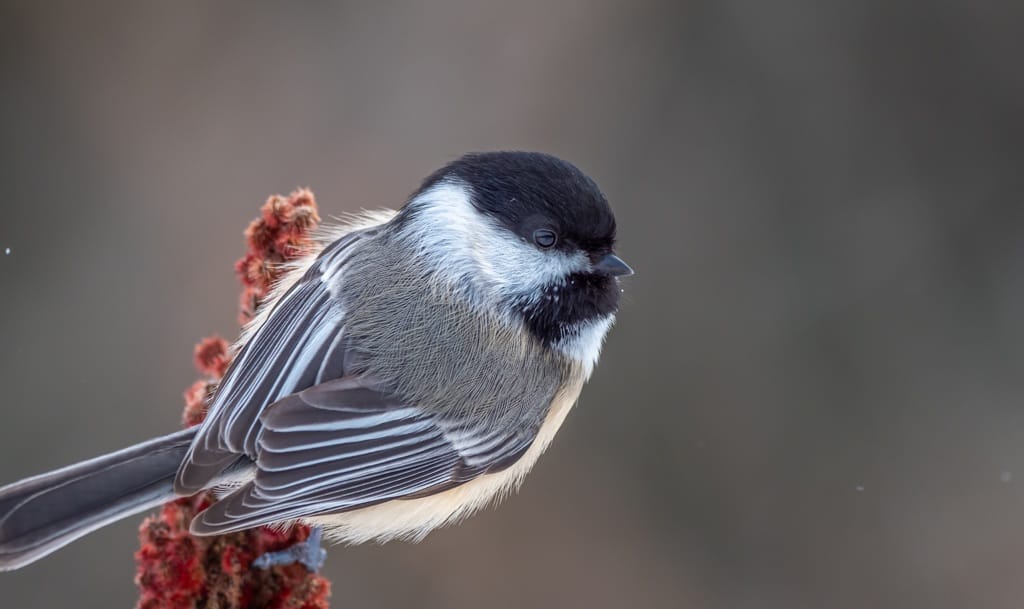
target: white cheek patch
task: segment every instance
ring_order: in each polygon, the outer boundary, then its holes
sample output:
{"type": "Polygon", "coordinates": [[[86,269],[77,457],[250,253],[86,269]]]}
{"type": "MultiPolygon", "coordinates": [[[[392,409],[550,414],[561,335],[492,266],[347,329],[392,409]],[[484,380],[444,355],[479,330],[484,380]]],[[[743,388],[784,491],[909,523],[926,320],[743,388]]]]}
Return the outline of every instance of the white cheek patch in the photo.
{"type": "Polygon", "coordinates": [[[587,260],[581,253],[572,255],[554,251],[543,251],[522,240],[481,213],[472,205],[470,188],[461,181],[447,180],[423,192],[409,204],[413,207],[429,207],[429,212],[419,214],[406,226],[408,240],[435,267],[451,274],[464,285],[469,286],[468,295],[472,300],[484,301],[493,306],[506,307],[512,302],[535,301],[540,295],[543,286],[559,280],[571,272],[588,269],[587,260]]]}
{"type": "Polygon", "coordinates": [[[498,246],[491,249],[489,259],[480,261],[491,282],[505,298],[522,302],[535,302],[541,297],[543,288],[560,282],[569,274],[586,268],[586,259],[582,254],[570,255],[555,251],[541,251],[531,245],[518,240],[513,241],[506,238],[506,242],[497,242],[498,246]]]}

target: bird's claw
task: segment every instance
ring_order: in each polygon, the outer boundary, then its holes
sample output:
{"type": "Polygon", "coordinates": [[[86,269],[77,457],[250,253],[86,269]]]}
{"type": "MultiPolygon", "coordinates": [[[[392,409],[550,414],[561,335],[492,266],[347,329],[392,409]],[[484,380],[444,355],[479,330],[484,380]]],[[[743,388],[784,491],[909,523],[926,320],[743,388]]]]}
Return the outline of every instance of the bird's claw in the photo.
{"type": "Polygon", "coordinates": [[[298,563],[303,565],[311,572],[315,573],[321,568],[325,561],[327,552],[320,544],[321,540],[321,527],[313,527],[306,541],[297,543],[283,550],[274,552],[266,552],[255,559],[252,564],[255,568],[266,569],[274,566],[298,563]]]}

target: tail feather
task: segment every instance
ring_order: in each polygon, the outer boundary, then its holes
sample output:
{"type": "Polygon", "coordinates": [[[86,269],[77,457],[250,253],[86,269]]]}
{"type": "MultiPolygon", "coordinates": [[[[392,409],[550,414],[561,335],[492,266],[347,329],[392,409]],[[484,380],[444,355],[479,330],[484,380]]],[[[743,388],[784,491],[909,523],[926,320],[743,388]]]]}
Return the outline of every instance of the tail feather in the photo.
{"type": "Polygon", "coordinates": [[[195,434],[195,429],[189,429],[141,443],[113,453],[34,477],[0,488],[0,571],[15,569],[35,561],[94,530],[127,516],[150,509],[174,498],[173,485],[175,474],[195,434]]]}

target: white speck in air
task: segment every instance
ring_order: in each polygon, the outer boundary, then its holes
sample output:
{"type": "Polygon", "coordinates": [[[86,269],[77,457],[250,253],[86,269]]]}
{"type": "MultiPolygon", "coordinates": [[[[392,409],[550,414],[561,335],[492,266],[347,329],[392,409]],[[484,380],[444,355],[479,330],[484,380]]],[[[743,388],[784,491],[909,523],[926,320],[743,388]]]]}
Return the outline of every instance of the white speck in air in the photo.
{"type": "Polygon", "coordinates": [[[1012,481],[1012,473],[1008,471],[1003,471],[1000,475],[1000,480],[1004,483],[1008,483],[1012,481]]]}
{"type": "Polygon", "coordinates": [[[11,249],[10,247],[6,247],[5,250],[5,255],[10,255],[11,253],[11,249]]]}
{"type": "Polygon", "coordinates": [[[865,489],[866,488],[862,485],[857,485],[854,489],[858,492],[863,492],[865,489]]]}

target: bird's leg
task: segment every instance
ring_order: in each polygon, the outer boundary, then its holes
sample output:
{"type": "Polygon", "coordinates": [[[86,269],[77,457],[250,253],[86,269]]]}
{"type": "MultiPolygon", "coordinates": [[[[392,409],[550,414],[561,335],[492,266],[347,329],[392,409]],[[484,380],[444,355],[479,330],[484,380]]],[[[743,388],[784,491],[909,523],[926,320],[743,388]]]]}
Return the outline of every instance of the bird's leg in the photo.
{"type": "Polygon", "coordinates": [[[253,561],[253,567],[264,569],[274,566],[301,563],[311,572],[317,572],[325,561],[327,552],[321,547],[322,529],[318,526],[313,526],[306,541],[297,543],[281,551],[263,553],[253,561]]]}

